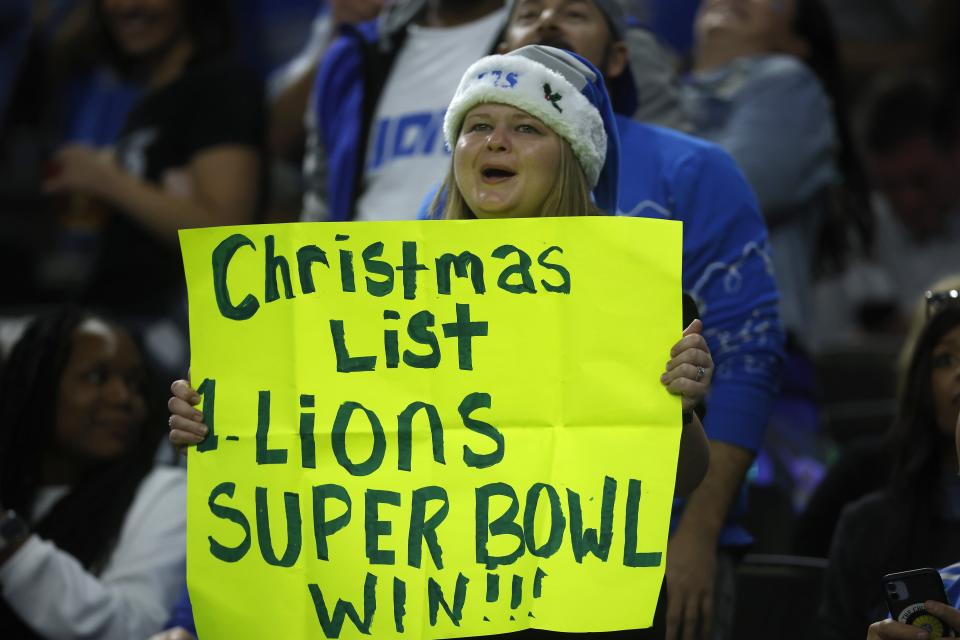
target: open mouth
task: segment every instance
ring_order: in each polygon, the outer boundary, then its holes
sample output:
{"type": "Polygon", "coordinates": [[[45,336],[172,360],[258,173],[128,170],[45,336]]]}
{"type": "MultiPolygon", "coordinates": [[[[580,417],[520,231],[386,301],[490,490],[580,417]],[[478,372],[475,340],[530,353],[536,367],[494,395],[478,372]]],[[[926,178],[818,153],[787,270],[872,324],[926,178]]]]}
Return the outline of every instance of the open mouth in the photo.
{"type": "Polygon", "coordinates": [[[486,183],[499,183],[510,179],[516,176],[516,172],[504,168],[494,167],[486,167],[481,170],[482,179],[486,183]]]}

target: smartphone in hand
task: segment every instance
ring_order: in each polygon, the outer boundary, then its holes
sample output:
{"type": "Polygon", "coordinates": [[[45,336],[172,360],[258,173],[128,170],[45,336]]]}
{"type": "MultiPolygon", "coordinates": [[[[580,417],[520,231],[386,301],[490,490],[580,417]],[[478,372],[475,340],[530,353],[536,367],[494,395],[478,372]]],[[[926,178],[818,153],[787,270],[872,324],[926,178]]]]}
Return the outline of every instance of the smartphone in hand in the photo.
{"type": "Polygon", "coordinates": [[[957,633],[944,622],[927,611],[924,604],[928,599],[948,604],[943,583],[939,573],[935,569],[925,568],[889,574],[883,577],[882,584],[884,595],[893,619],[905,624],[919,627],[927,630],[932,638],[957,638],[957,633]]]}

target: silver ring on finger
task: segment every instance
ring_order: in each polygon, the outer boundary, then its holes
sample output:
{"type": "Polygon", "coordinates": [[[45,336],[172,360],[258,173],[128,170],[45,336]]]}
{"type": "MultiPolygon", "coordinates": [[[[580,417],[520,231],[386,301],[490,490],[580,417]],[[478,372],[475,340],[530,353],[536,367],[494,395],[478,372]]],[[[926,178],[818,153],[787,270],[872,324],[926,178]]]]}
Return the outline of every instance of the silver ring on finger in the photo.
{"type": "Polygon", "coordinates": [[[704,367],[702,366],[697,366],[697,373],[695,379],[696,382],[700,382],[703,378],[705,375],[706,371],[704,367]]]}
{"type": "Polygon", "coordinates": [[[173,427],[174,417],[176,416],[171,415],[168,420],[168,426],[172,428],[173,427]]]}

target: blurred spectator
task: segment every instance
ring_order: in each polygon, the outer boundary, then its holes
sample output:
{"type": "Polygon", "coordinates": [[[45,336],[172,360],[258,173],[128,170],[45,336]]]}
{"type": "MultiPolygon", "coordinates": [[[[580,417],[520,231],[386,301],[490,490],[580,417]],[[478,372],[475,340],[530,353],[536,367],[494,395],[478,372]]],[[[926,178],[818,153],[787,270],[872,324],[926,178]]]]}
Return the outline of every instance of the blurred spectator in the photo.
{"type": "Polygon", "coordinates": [[[131,109],[144,90],[142,79],[124,73],[104,51],[99,30],[95,25],[96,3],[91,1],[75,1],[58,4],[56,12],[46,16],[37,27],[38,59],[44,76],[44,97],[48,104],[42,105],[48,139],[43,142],[54,147],[73,142],[100,147],[113,146],[131,109]]]}
{"type": "Polygon", "coordinates": [[[84,637],[111,640],[143,638],[161,628],[184,580],[186,484],[183,470],[153,467],[155,453],[163,435],[157,413],[163,406],[148,402],[147,379],[141,352],[128,332],[103,317],[66,309],[34,320],[9,355],[0,382],[0,637],[14,639],[84,637]]]}
{"type": "Polygon", "coordinates": [[[910,78],[887,87],[878,93],[868,108],[864,138],[870,175],[878,191],[888,200],[896,219],[902,226],[903,234],[915,242],[922,243],[945,234],[960,240],[960,101],[944,92],[935,81],[917,74],[911,74],[910,78]]]}
{"type": "Polygon", "coordinates": [[[265,119],[261,86],[252,75],[230,60],[231,35],[227,0],[197,3],[184,0],[97,0],[87,27],[97,55],[126,81],[141,85],[144,93],[123,124],[115,149],[99,149],[83,144],[70,144],[56,152],[43,188],[60,199],[64,242],[77,258],[60,269],[80,282],[80,299],[128,314],[168,314],[182,295],[183,279],[176,233],[178,229],[253,222],[265,188],[263,155],[265,119]]]}
{"type": "Polygon", "coordinates": [[[874,250],[838,277],[823,284],[818,291],[818,333],[820,341],[849,342],[866,333],[902,335],[911,312],[912,294],[934,280],[957,270],[960,253],[960,101],[950,95],[928,74],[914,73],[909,77],[898,75],[883,82],[869,98],[861,137],[866,153],[867,165],[876,193],[877,230],[874,250]]]}
{"type": "Polygon", "coordinates": [[[929,317],[913,348],[901,391],[898,414],[889,436],[889,469],[861,469],[861,473],[889,473],[889,482],[884,490],[867,496],[844,509],[834,534],[820,615],[822,638],[838,640],[861,636],[867,626],[887,613],[879,580],[887,573],[929,566],[946,566],[960,557],[960,479],[957,475],[957,454],[952,442],[960,408],[960,300],[947,295],[934,297],[928,306],[929,317]]]}
{"type": "MultiPolygon", "coordinates": [[[[271,201],[267,221],[291,221],[300,214],[303,198],[303,177],[301,169],[308,127],[307,120],[314,118],[313,110],[308,108],[317,70],[324,53],[343,25],[373,20],[384,6],[386,0],[314,0],[315,12],[308,36],[299,40],[304,43],[297,53],[286,57],[284,64],[272,68],[268,81],[268,98],[270,106],[270,121],[268,145],[273,161],[271,173],[271,201]]],[[[262,12],[272,15],[273,3],[262,8],[262,12]]]]}
{"type": "Polygon", "coordinates": [[[271,150],[278,155],[284,155],[296,142],[302,145],[303,125],[305,116],[310,113],[307,106],[317,68],[324,52],[342,25],[359,23],[375,19],[384,6],[386,0],[315,0],[313,4],[318,5],[307,36],[300,41],[304,43],[294,54],[285,58],[283,63],[272,68],[269,75],[268,96],[272,105],[271,150]]]}
{"type": "MultiPolygon", "coordinates": [[[[801,555],[826,558],[837,521],[844,507],[869,493],[882,489],[889,481],[889,474],[898,446],[887,424],[878,424],[876,431],[886,435],[861,439],[844,448],[837,459],[830,467],[797,522],[795,551],[801,555]]],[[[909,332],[900,352],[897,377],[900,396],[905,392],[910,361],[919,338],[927,323],[927,300],[925,296],[915,301],[909,332]]],[[[947,300],[951,290],[960,290],[960,275],[953,275],[929,285],[930,295],[947,300]]]]}
{"type": "MultiPolygon", "coordinates": [[[[890,69],[922,65],[935,69],[953,82],[960,81],[956,76],[956,64],[960,31],[960,4],[952,0],[825,0],[824,5],[836,27],[838,46],[843,50],[836,71],[845,76],[853,89],[858,89],[872,74],[890,69]]],[[[638,0],[636,12],[656,35],[663,42],[682,60],[686,60],[695,47],[695,15],[705,0],[638,0]]]]}
{"type": "MultiPolygon", "coordinates": [[[[858,199],[865,201],[861,170],[845,137],[844,98],[836,72],[837,58],[829,21],[818,0],[775,1],[771,0],[707,0],[697,16],[693,73],[684,89],[684,101],[696,134],[719,143],[734,156],[756,193],[770,230],[775,271],[781,292],[781,312],[786,327],[801,348],[808,347],[811,318],[812,281],[821,225],[827,220],[831,193],[842,180],[849,190],[862,190],[841,201],[844,206],[858,199]]],[[[853,217],[863,213],[853,206],[839,215],[853,217]]]]}
{"type": "Polygon", "coordinates": [[[441,134],[443,115],[463,72],[472,62],[492,50],[504,21],[503,0],[480,0],[468,3],[457,0],[399,0],[388,7],[377,22],[346,29],[327,51],[317,76],[312,108],[317,130],[309,138],[304,170],[308,183],[303,207],[309,219],[351,220],[415,219],[425,197],[447,168],[448,154],[441,134]]]}

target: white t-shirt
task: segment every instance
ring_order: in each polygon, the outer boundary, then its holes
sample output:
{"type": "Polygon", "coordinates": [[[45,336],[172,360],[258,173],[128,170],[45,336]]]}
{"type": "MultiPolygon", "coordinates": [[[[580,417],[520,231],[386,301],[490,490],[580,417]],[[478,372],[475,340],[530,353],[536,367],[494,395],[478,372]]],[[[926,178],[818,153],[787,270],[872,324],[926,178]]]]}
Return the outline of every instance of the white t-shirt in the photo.
{"type": "Polygon", "coordinates": [[[488,53],[495,37],[505,21],[505,8],[476,21],[453,28],[433,28],[411,25],[382,93],[370,131],[364,170],[363,189],[357,204],[357,220],[394,220],[415,219],[428,192],[442,180],[449,167],[450,155],[445,147],[442,129],[444,113],[455,92],[462,75],[471,64],[488,53]]]}

